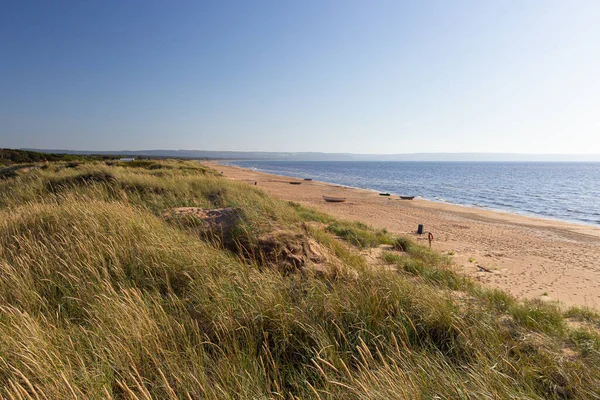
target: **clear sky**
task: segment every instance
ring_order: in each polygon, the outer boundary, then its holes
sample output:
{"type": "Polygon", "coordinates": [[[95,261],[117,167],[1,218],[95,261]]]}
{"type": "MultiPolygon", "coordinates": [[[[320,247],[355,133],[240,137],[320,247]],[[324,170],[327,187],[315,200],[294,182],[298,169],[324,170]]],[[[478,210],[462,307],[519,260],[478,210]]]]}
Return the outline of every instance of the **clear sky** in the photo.
{"type": "Polygon", "coordinates": [[[26,147],[101,150],[144,149],[175,149],[352,152],[357,153],[465,152],[600,153],[600,0],[432,1],[273,0],[237,1],[46,1],[4,1],[0,6],[0,147],[26,147]]]}

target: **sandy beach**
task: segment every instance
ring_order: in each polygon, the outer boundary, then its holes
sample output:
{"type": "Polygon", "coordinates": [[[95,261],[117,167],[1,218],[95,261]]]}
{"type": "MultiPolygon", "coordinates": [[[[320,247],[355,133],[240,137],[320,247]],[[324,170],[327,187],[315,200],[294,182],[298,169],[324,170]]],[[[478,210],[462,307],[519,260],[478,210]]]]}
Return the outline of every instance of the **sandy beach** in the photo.
{"type": "Polygon", "coordinates": [[[320,210],[340,218],[358,221],[393,232],[409,236],[422,243],[427,243],[427,235],[416,235],[417,224],[424,224],[425,232],[432,232],[434,236],[433,249],[453,255],[457,269],[489,285],[503,289],[520,298],[536,298],[558,300],[566,304],[600,308],[600,228],[493,211],[416,199],[411,201],[380,196],[372,191],[342,187],[327,183],[289,178],[211,162],[207,164],[216,170],[222,171],[225,177],[254,184],[268,193],[284,200],[294,201],[320,210]],[[322,198],[323,194],[344,196],[348,200],[343,203],[326,203],[322,198]],[[289,181],[300,181],[301,185],[291,185],[289,181]]]}

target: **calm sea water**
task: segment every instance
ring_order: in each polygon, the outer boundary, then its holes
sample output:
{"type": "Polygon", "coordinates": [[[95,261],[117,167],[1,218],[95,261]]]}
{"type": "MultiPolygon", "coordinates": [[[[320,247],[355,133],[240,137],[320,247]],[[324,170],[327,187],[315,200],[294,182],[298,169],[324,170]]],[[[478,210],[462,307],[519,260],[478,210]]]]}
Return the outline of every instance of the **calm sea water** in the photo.
{"type": "Polygon", "coordinates": [[[336,184],[404,195],[413,195],[432,200],[493,209],[548,218],[595,225],[600,225],[600,163],[523,163],[429,162],[300,162],[278,161],[233,161],[228,164],[291,177],[309,178],[336,184]]]}

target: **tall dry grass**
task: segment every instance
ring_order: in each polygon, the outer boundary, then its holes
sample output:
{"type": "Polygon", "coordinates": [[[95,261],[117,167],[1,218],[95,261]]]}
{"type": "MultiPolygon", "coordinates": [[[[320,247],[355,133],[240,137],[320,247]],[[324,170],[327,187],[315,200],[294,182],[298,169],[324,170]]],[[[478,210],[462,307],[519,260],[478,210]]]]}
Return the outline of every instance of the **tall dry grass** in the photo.
{"type": "MultiPolygon", "coordinates": [[[[396,242],[398,237],[360,225],[341,222],[298,205],[274,200],[252,186],[222,179],[192,162],[161,162],[162,168],[114,166],[90,163],[69,170],[53,164],[46,170],[23,172],[0,186],[0,397],[11,399],[113,398],[136,399],[216,398],[473,399],[600,398],[600,360],[594,328],[570,328],[559,306],[530,302],[520,302],[502,292],[481,287],[449,270],[447,259],[402,239],[401,250],[384,254],[389,268],[371,267],[351,243],[364,247],[396,242]],[[352,273],[330,274],[285,273],[226,249],[217,241],[207,241],[185,226],[173,224],[159,218],[164,209],[177,206],[238,207],[243,213],[239,239],[250,242],[273,229],[304,231],[332,253],[352,273]],[[112,178],[85,182],[79,177],[91,174],[112,178]]],[[[568,316],[585,316],[586,321],[595,321],[595,313],[572,310],[568,316]]]]}

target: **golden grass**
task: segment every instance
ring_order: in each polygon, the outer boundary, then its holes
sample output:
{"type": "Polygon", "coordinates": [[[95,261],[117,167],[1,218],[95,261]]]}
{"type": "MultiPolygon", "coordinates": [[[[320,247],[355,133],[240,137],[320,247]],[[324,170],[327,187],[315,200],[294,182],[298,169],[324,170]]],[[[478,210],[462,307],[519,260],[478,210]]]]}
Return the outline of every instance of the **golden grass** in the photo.
{"type": "Polygon", "coordinates": [[[308,209],[272,199],[250,185],[221,179],[193,162],[161,161],[131,167],[90,163],[67,169],[55,165],[7,179],[0,188],[0,397],[11,399],[81,399],[278,398],[410,399],[498,398],[531,399],[556,398],[597,398],[600,391],[600,358],[595,333],[569,328],[558,305],[519,301],[501,292],[484,288],[450,271],[447,259],[403,239],[401,249],[383,256],[394,268],[369,268],[357,249],[333,237],[335,232],[361,247],[394,242],[399,238],[364,226],[338,221],[308,209]],[[283,274],[224,248],[218,241],[206,241],[185,226],[174,225],[160,218],[163,209],[182,206],[213,207],[238,207],[243,214],[238,240],[255,244],[257,236],[276,228],[303,231],[331,250],[345,271],[335,274],[283,274]],[[115,180],[87,182],[72,178],[91,173],[109,173],[115,180]]]}

